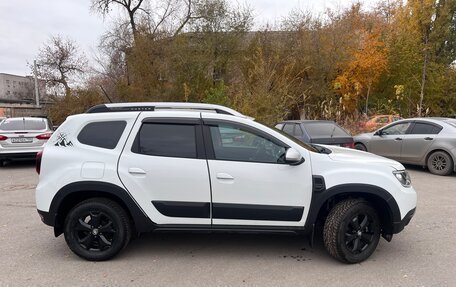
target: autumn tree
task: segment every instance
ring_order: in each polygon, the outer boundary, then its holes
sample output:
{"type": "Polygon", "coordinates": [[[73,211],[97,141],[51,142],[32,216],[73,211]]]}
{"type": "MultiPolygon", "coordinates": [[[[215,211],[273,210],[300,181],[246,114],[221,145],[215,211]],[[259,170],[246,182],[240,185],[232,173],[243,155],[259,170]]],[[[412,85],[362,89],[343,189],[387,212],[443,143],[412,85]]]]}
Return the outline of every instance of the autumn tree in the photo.
{"type": "Polygon", "coordinates": [[[137,22],[138,14],[143,13],[149,14],[149,10],[144,9],[143,4],[144,0],[92,0],[92,8],[96,11],[105,16],[110,13],[113,8],[113,6],[121,8],[127,13],[130,26],[132,30],[133,35],[136,35],[138,31],[137,22]]]}
{"type": "Polygon", "coordinates": [[[48,86],[55,89],[56,93],[61,93],[62,89],[65,95],[69,95],[71,90],[70,87],[70,83],[75,80],[76,77],[84,73],[88,62],[84,54],[80,52],[78,46],[73,40],[59,36],[52,36],[48,42],[40,49],[37,56],[38,74],[39,77],[45,80],[48,86]]]}
{"type": "Polygon", "coordinates": [[[381,40],[379,32],[358,31],[361,35],[361,40],[360,47],[353,52],[353,59],[349,61],[342,73],[335,78],[334,85],[342,97],[342,103],[351,114],[357,109],[360,98],[365,95],[365,113],[368,114],[368,107],[369,97],[373,87],[379,80],[382,74],[386,71],[388,62],[387,57],[387,50],[383,41],[381,40]]]}

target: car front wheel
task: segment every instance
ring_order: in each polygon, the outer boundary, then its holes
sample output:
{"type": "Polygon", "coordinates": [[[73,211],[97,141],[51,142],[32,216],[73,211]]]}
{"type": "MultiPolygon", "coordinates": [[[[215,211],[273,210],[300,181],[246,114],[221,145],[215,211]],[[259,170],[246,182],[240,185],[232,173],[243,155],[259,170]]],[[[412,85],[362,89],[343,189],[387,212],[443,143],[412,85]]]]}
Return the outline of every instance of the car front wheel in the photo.
{"type": "Polygon", "coordinates": [[[102,198],[94,198],[82,202],[73,208],[68,214],[65,220],[64,227],[64,233],[65,239],[70,249],[77,255],[87,260],[94,261],[101,261],[110,259],[119,253],[128,243],[131,237],[131,226],[129,218],[125,211],[120,205],[113,201],[102,198]]]}
{"type": "Polygon", "coordinates": [[[366,260],[375,250],[380,238],[380,222],[376,211],[365,201],[361,199],[351,199],[340,202],[334,206],[330,212],[325,222],[323,232],[323,237],[325,246],[330,255],[341,262],[348,263],[357,263],[366,260]]]}

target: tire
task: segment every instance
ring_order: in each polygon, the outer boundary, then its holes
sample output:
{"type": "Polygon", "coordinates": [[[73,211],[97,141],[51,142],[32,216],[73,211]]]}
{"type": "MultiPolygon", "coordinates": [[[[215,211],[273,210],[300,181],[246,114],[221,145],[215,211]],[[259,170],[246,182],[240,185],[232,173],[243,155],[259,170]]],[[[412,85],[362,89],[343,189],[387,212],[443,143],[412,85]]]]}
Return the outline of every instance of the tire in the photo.
{"type": "Polygon", "coordinates": [[[64,227],[64,236],[68,246],[74,253],[80,257],[90,261],[104,261],[112,258],[128,245],[131,237],[132,229],[129,217],[126,212],[120,205],[113,201],[103,198],[91,198],[80,203],[71,210],[65,218],[64,227]]]}
{"type": "Polygon", "coordinates": [[[380,236],[380,221],[376,211],[365,201],[361,199],[350,199],[340,202],[334,206],[330,212],[324,224],[323,235],[324,245],[331,256],[344,263],[348,263],[352,264],[361,262],[367,259],[375,250],[378,244],[380,236]]]}
{"type": "Polygon", "coordinates": [[[428,159],[427,160],[427,166],[430,172],[434,174],[444,176],[448,175],[452,173],[454,168],[454,164],[452,159],[450,155],[448,153],[441,151],[436,151],[429,155],[428,159]]]}
{"type": "Polygon", "coordinates": [[[356,143],[355,145],[355,149],[362,151],[365,151],[366,153],[367,149],[365,145],[361,143],[356,143]]]}

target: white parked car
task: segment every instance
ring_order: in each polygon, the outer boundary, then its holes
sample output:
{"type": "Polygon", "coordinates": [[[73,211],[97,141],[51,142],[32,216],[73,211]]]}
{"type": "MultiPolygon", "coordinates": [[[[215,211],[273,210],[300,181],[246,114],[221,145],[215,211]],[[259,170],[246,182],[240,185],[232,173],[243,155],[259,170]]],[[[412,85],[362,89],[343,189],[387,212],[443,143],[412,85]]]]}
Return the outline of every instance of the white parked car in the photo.
{"type": "Polygon", "coordinates": [[[51,126],[46,118],[22,117],[16,117],[14,118],[7,118],[0,121],[0,167],[6,161],[19,158],[35,158],[37,153],[41,151],[45,144],[52,134],[52,130],[51,126]]]}
{"type": "Polygon", "coordinates": [[[113,257],[126,246],[133,234],[151,231],[182,230],[288,232],[312,235],[316,224],[322,221],[325,246],[331,255],[342,262],[353,263],[363,261],[375,251],[381,235],[389,241],[408,224],[415,212],[416,196],[408,174],[398,162],[360,151],[331,146],[309,145],[261,124],[231,109],[217,105],[178,103],[135,103],[131,104],[110,104],[93,107],[87,113],[68,117],[51,138],[37,163],[40,176],[36,192],[36,204],[43,222],[54,227],[55,236],[63,234],[70,249],[80,257],[90,260],[105,260],[113,257]]]}

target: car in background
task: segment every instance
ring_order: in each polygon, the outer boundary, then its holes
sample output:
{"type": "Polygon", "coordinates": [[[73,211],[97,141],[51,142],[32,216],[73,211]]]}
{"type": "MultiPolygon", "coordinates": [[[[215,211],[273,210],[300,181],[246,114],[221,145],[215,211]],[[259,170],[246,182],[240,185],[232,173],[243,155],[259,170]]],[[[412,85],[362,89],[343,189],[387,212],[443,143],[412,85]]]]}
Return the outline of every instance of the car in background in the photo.
{"type": "Polygon", "coordinates": [[[0,166],[6,162],[15,159],[35,158],[37,153],[41,151],[47,141],[51,136],[53,131],[49,121],[45,118],[23,117],[17,117],[15,118],[6,118],[0,122],[0,166]]]}
{"type": "Polygon", "coordinates": [[[354,137],[356,149],[366,151],[393,159],[405,164],[419,165],[427,167],[431,173],[439,175],[449,175],[456,170],[456,119],[444,118],[414,118],[396,121],[374,132],[361,134],[354,137]]]}
{"type": "Polygon", "coordinates": [[[402,119],[400,116],[396,115],[375,115],[377,116],[373,116],[368,120],[361,125],[361,127],[364,131],[369,132],[376,130],[386,125],[396,121],[402,119]]]}
{"type": "Polygon", "coordinates": [[[276,124],[275,128],[306,143],[333,145],[350,148],[354,148],[354,141],[350,133],[338,125],[334,121],[322,120],[296,120],[294,121],[283,121],[276,124]]]}

